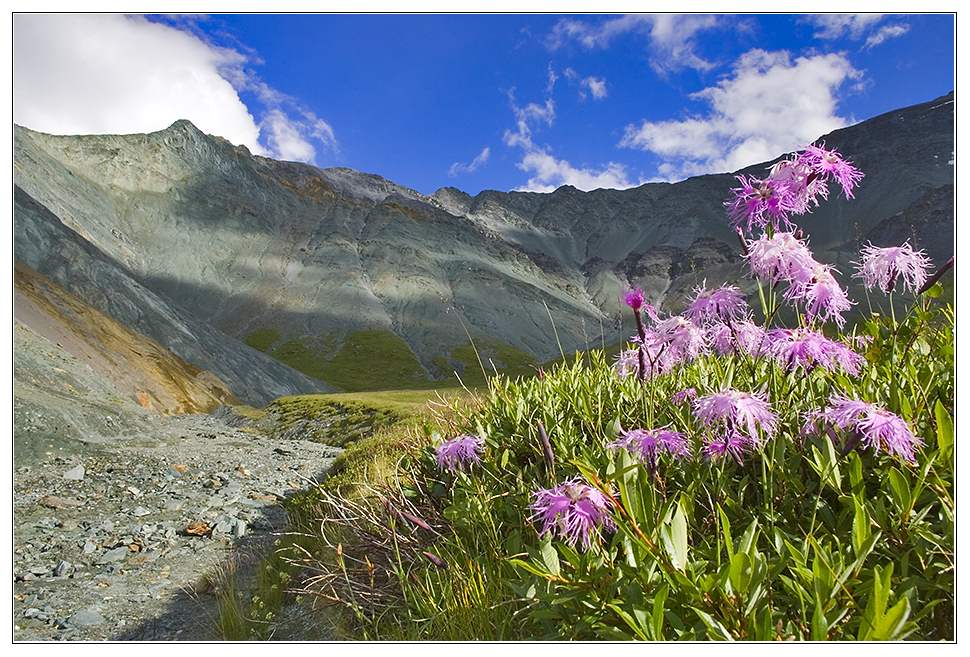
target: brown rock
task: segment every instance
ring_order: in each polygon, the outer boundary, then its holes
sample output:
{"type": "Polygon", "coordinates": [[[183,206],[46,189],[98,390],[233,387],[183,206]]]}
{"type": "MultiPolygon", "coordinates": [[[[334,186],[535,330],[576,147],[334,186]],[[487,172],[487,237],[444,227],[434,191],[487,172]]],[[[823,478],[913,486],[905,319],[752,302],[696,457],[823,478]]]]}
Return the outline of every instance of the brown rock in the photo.
{"type": "Polygon", "coordinates": [[[80,507],[83,503],[75,498],[67,498],[49,495],[39,499],[39,504],[46,507],[54,509],[62,509],[80,507]]]}
{"type": "Polygon", "coordinates": [[[211,530],[210,526],[206,522],[196,521],[189,524],[183,531],[184,535],[197,536],[205,536],[209,534],[211,530]]]}

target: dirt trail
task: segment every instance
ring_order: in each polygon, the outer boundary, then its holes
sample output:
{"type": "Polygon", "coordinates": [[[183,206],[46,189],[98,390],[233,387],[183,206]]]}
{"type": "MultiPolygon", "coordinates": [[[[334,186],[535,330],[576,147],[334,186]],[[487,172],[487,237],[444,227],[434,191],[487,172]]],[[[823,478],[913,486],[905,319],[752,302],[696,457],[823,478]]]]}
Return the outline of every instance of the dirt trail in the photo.
{"type": "Polygon", "coordinates": [[[156,416],[152,429],[106,445],[76,442],[70,450],[54,449],[15,469],[14,639],[23,641],[128,639],[145,640],[219,640],[214,623],[215,601],[209,577],[230,560],[272,550],[273,535],[284,528],[285,514],[278,501],[316,480],[330,467],[339,449],[304,440],[274,440],[257,433],[233,427],[213,415],[156,416]]]}

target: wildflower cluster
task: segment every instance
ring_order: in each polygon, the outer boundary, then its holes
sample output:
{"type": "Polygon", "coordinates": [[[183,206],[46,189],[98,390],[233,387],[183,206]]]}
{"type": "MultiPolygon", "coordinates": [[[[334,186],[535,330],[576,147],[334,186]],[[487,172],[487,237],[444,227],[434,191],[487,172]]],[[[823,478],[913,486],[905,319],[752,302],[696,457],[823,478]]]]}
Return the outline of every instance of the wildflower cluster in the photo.
{"type": "Polygon", "coordinates": [[[764,229],[770,226],[777,230],[792,230],[794,226],[789,218],[793,215],[803,215],[819,205],[819,198],[827,199],[829,194],[828,182],[833,181],[839,184],[847,198],[853,198],[853,191],[864,175],[835,150],[825,149],[824,145],[810,146],[788,159],[783,160],[772,167],[767,177],[759,178],[742,174],[737,176],[739,187],[732,188],[733,198],[725,203],[733,225],[751,232],[756,228],[764,229]]]}

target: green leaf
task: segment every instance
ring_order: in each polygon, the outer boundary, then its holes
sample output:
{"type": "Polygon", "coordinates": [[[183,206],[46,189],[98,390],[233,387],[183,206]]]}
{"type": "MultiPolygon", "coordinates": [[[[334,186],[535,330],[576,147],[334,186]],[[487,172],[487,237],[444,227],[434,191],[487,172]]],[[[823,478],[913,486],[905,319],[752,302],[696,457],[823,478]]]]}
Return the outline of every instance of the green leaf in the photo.
{"type": "Polygon", "coordinates": [[[715,619],[709,614],[695,607],[691,607],[706,626],[712,638],[729,641],[734,641],[733,637],[724,625],[715,619]]]}
{"type": "Polygon", "coordinates": [[[937,400],[934,409],[937,432],[937,443],[942,459],[948,459],[953,446],[953,422],[949,413],[940,400],[937,400]]]}
{"type": "Polygon", "coordinates": [[[550,538],[546,538],[540,546],[540,556],[549,573],[556,576],[560,576],[560,562],[558,553],[550,538]]]}
{"type": "Polygon", "coordinates": [[[731,526],[728,518],[722,507],[718,503],[717,508],[721,523],[721,527],[727,550],[729,559],[733,557],[734,553],[734,546],[731,533],[731,526]]]}
{"type": "Polygon", "coordinates": [[[871,534],[871,520],[867,511],[863,503],[858,498],[854,496],[853,501],[855,507],[852,532],[852,541],[854,552],[857,558],[861,555],[863,548],[871,534]]]}
{"type": "Polygon", "coordinates": [[[669,587],[665,584],[657,593],[654,599],[653,605],[652,622],[654,640],[664,640],[663,630],[665,605],[669,592],[669,587]]]}
{"type": "Polygon", "coordinates": [[[666,549],[673,565],[679,570],[683,571],[686,566],[688,553],[687,520],[682,504],[678,502],[675,510],[670,520],[664,527],[662,533],[666,549]]]}
{"type": "Polygon", "coordinates": [[[912,496],[909,482],[907,477],[897,467],[892,467],[889,472],[889,481],[894,500],[902,513],[907,516],[911,508],[912,500],[912,496]]]}

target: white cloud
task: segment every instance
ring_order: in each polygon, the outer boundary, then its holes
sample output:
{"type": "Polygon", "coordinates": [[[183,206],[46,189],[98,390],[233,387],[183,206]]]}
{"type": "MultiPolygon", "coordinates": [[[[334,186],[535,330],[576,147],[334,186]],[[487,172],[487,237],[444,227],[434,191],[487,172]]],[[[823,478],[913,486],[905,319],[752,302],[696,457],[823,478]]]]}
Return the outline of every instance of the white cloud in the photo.
{"type": "Polygon", "coordinates": [[[693,94],[692,98],[705,101],[711,106],[706,114],[679,120],[649,121],[628,125],[619,146],[652,152],[663,160],[658,169],[661,176],[671,180],[706,173],[732,171],[777,157],[846,124],[848,120],[838,115],[836,93],[843,83],[861,76],[843,55],[832,54],[793,58],[787,51],[771,52],[753,50],[739,57],[731,74],[716,85],[693,94]]]}
{"type": "Polygon", "coordinates": [[[558,159],[545,149],[537,149],[526,152],[517,166],[522,170],[534,174],[520,190],[525,191],[550,192],[563,185],[570,185],[585,191],[601,188],[625,189],[638,184],[630,181],[625,168],[622,164],[611,162],[601,169],[575,167],[566,160],[558,159]]]}
{"type": "Polygon", "coordinates": [[[909,31],[909,24],[893,24],[883,26],[877,31],[869,36],[865,41],[864,48],[869,49],[883,43],[888,40],[904,35],[909,31]]]}
{"type": "Polygon", "coordinates": [[[714,64],[697,54],[695,36],[702,31],[720,27],[723,22],[718,16],[695,14],[684,15],[670,14],[631,14],[614,18],[598,23],[593,23],[572,19],[563,19],[556,24],[547,39],[547,46],[551,49],[556,49],[570,41],[575,41],[589,49],[607,47],[614,38],[627,33],[640,33],[647,36],[651,54],[650,65],[657,73],[663,75],[685,68],[690,68],[705,71],[713,68],[714,64]]]}
{"type": "Polygon", "coordinates": [[[468,163],[454,162],[449,169],[448,175],[453,178],[466,173],[472,173],[476,171],[488,161],[490,156],[490,148],[486,146],[468,163]]]}
{"type": "Polygon", "coordinates": [[[163,129],[178,119],[188,119],[203,131],[246,146],[256,154],[313,162],[315,155],[313,140],[332,148],[337,144],[331,126],[284,94],[268,86],[244,66],[254,58],[236,49],[215,46],[191,31],[133,16],[105,14],[17,14],[14,18],[14,122],[31,128],[54,134],[117,134],[149,132],[163,129]],[[264,107],[264,116],[257,120],[238,92],[252,90],[264,107]]]}
{"type": "Polygon", "coordinates": [[[555,119],[555,105],[551,97],[541,104],[533,102],[523,107],[518,105],[513,92],[508,93],[510,104],[516,123],[516,130],[506,130],[502,139],[506,145],[522,149],[523,155],[517,166],[525,172],[532,174],[526,184],[518,189],[525,191],[550,192],[563,185],[571,185],[585,191],[600,188],[627,188],[639,183],[631,182],[623,165],[611,162],[601,169],[574,166],[566,160],[556,158],[548,147],[537,144],[533,138],[533,129],[541,123],[551,127],[555,119]]]}
{"type": "Polygon", "coordinates": [[[814,37],[822,39],[836,39],[845,36],[855,39],[861,38],[866,31],[877,23],[883,18],[883,14],[868,13],[866,14],[819,14],[807,16],[802,20],[817,27],[814,37]]]}
{"type": "Polygon", "coordinates": [[[588,76],[580,81],[581,90],[580,93],[583,98],[585,98],[585,93],[584,89],[589,91],[595,100],[600,100],[606,98],[608,94],[606,80],[603,78],[599,78],[592,76],[588,76]]]}

